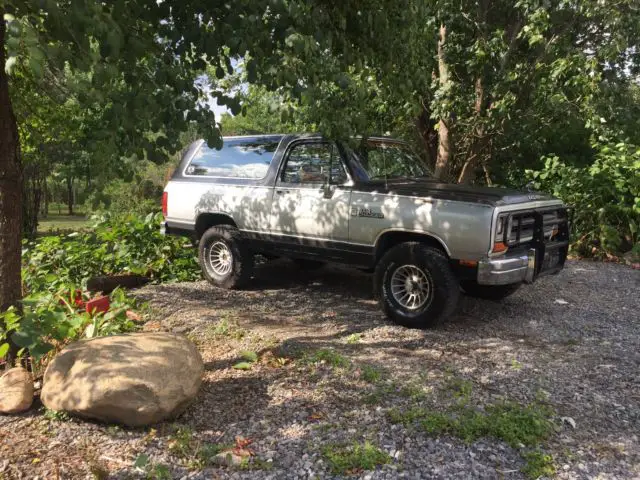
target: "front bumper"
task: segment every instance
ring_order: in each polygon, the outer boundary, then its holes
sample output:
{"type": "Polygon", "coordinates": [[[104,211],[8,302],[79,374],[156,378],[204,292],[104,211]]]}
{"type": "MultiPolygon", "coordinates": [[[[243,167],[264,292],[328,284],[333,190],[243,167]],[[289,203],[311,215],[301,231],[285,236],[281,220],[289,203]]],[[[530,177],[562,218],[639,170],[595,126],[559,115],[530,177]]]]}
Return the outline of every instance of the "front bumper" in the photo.
{"type": "Polygon", "coordinates": [[[483,285],[504,285],[524,282],[529,283],[533,282],[536,269],[536,249],[529,249],[528,251],[509,255],[509,252],[504,256],[496,258],[490,258],[479,261],[477,273],[477,283],[483,285]]]}

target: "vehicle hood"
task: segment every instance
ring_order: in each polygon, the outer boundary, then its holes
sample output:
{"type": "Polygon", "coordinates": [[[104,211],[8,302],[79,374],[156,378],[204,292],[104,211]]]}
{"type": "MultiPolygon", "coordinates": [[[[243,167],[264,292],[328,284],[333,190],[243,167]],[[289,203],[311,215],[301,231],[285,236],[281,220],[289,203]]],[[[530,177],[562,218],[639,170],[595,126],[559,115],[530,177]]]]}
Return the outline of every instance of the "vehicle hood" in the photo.
{"type": "Polygon", "coordinates": [[[406,196],[422,197],[445,200],[487,204],[495,206],[508,205],[536,201],[557,200],[556,198],[547,194],[538,192],[525,192],[508,188],[473,186],[456,184],[443,183],[428,179],[395,179],[386,181],[372,181],[361,184],[355,188],[367,191],[406,196]]]}

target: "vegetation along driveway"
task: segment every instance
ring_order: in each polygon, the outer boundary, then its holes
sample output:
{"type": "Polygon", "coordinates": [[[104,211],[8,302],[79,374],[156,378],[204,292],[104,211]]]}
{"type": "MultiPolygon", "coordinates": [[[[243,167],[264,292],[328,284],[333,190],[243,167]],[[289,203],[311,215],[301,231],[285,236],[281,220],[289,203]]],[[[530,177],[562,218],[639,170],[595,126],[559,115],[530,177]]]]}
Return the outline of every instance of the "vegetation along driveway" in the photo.
{"type": "Polygon", "coordinates": [[[150,302],[158,314],[144,329],[182,332],[197,342],[206,364],[205,380],[196,403],[176,422],[137,431],[65,419],[49,412],[0,419],[0,478],[94,476],[121,478],[322,478],[350,475],[368,478],[636,478],[640,473],[640,314],[640,272],[620,265],[573,261],[557,276],[540,279],[532,288],[524,288],[500,304],[463,297],[458,314],[446,324],[428,331],[409,330],[387,323],[372,299],[370,275],[329,267],[313,272],[301,272],[285,260],[262,265],[250,290],[229,292],[214,289],[204,282],[147,286],[136,295],[150,302]],[[234,455],[226,457],[233,466],[219,466],[216,452],[233,447],[234,455]]]}

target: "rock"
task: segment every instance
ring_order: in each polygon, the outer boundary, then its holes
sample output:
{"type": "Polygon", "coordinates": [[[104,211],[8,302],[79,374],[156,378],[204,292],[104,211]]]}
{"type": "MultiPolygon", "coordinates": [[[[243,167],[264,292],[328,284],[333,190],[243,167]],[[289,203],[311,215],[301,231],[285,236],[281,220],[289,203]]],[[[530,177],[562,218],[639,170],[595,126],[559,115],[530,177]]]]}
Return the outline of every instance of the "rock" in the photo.
{"type": "Polygon", "coordinates": [[[245,461],[245,456],[238,455],[231,450],[226,450],[215,455],[212,460],[214,464],[222,466],[232,467],[236,467],[242,465],[245,461]]]}
{"type": "Polygon", "coordinates": [[[51,410],[64,411],[77,416],[130,426],[140,426],[156,423],[176,416],[183,412],[196,395],[201,384],[204,368],[202,359],[194,344],[182,336],[164,333],[140,333],[96,338],[73,343],[59,353],[48,366],[44,376],[41,398],[44,405],[51,410]]]}
{"type": "Polygon", "coordinates": [[[8,369],[0,378],[0,413],[10,414],[23,412],[29,409],[32,405],[34,392],[34,383],[31,375],[28,371],[21,367],[8,369]]]}

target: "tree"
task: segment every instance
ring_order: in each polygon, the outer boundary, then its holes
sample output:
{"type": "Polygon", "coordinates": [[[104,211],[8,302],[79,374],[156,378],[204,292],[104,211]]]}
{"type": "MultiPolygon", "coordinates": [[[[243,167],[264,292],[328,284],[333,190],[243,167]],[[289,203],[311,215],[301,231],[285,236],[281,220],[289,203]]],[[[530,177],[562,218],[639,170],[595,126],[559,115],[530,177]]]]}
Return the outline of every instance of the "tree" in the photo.
{"type": "MultiPolygon", "coordinates": [[[[215,116],[207,106],[212,97],[235,113],[240,112],[240,101],[218,86],[218,81],[233,73],[233,60],[246,59],[247,82],[261,84],[270,90],[281,88],[289,98],[301,99],[305,91],[326,77],[335,85],[343,85],[343,77],[335,74],[363,61],[358,56],[379,48],[390,58],[385,39],[378,39],[371,27],[382,26],[388,34],[411,15],[391,0],[369,0],[339,4],[324,1],[238,0],[232,6],[224,1],[200,2],[169,0],[155,2],[118,0],[104,3],[87,0],[44,2],[33,0],[6,0],[0,10],[3,18],[0,40],[0,276],[0,310],[16,304],[21,296],[20,273],[20,252],[23,199],[23,173],[16,120],[13,112],[11,91],[18,91],[22,81],[29,78],[42,96],[55,88],[75,102],[80,110],[87,113],[87,122],[96,121],[91,135],[97,149],[114,156],[129,155],[153,160],[178,151],[180,134],[194,124],[211,146],[220,146],[221,141],[215,116]],[[302,85],[295,73],[306,64],[317,77],[306,85],[302,85]],[[216,78],[207,86],[200,80],[207,66],[213,70],[216,78]],[[329,55],[333,58],[331,68],[326,72],[319,59],[329,55]]],[[[337,131],[335,119],[323,122],[329,132],[337,131]]]]}

